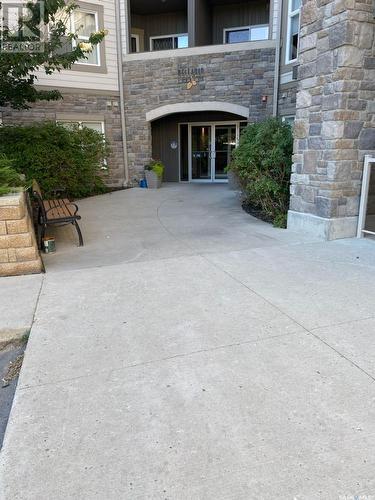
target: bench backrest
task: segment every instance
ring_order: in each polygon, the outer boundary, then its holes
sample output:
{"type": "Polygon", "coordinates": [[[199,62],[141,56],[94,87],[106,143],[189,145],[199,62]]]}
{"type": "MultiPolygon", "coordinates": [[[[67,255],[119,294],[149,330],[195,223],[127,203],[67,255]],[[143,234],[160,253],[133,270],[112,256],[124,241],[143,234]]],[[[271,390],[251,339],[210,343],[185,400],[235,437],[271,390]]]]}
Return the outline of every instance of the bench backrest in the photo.
{"type": "Polygon", "coordinates": [[[41,190],[39,185],[37,181],[34,179],[32,183],[32,193],[38,204],[39,210],[39,216],[41,216],[45,221],[46,219],[46,213],[43,201],[43,198],[41,190]]]}

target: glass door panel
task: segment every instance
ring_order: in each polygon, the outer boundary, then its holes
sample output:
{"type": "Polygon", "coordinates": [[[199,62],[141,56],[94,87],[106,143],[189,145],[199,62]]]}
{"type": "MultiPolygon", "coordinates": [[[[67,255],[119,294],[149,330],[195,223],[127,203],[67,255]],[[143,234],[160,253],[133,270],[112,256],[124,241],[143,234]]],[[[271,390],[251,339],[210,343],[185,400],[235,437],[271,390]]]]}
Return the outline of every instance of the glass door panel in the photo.
{"type": "Polygon", "coordinates": [[[220,180],[227,179],[226,167],[228,166],[231,160],[232,154],[236,146],[236,125],[215,125],[215,151],[214,155],[215,161],[215,179],[220,180]]]}
{"type": "Polygon", "coordinates": [[[211,180],[211,125],[204,125],[202,126],[192,126],[191,129],[192,167],[192,180],[211,180]]]}

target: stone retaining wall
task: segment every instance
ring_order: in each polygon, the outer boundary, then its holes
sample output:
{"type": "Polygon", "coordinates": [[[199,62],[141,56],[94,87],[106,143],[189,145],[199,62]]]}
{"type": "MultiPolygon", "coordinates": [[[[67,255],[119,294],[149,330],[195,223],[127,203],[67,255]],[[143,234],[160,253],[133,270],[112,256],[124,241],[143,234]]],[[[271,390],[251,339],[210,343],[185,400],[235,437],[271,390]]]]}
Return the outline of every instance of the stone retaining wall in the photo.
{"type": "Polygon", "coordinates": [[[25,193],[14,194],[0,197],[0,276],[6,276],[37,273],[41,272],[43,268],[36,241],[32,222],[28,210],[25,193]]]}

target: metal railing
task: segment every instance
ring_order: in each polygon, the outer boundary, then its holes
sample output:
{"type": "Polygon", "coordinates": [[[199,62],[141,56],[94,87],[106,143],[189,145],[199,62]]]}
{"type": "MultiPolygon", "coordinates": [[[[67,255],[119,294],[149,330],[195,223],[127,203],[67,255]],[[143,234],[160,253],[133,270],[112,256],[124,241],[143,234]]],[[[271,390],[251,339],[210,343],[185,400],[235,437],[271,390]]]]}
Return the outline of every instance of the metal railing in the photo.
{"type": "MultiPolygon", "coordinates": [[[[375,158],[369,155],[365,155],[365,160],[362,181],[362,185],[360,203],[358,223],[357,236],[358,238],[362,238],[367,234],[375,235],[375,231],[370,229],[366,228],[366,220],[368,216],[368,207],[370,184],[371,174],[373,168],[374,172],[373,175],[375,175],[375,158]]],[[[375,213],[374,215],[374,221],[375,219],[375,213]]]]}

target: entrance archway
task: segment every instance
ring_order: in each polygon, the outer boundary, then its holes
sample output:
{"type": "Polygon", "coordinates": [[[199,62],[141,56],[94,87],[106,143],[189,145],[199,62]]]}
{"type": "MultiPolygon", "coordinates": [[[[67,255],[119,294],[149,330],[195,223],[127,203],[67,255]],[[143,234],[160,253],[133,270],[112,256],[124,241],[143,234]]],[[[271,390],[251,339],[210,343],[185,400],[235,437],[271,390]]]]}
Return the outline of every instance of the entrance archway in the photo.
{"type": "Polygon", "coordinates": [[[180,113],[205,112],[219,111],[220,112],[233,114],[246,119],[249,119],[249,109],[246,107],[241,105],[217,101],[203,101],[201,102],[187,102],[170,104],[159,107],[149,111],[146,114],[146,120],[150,122],[164,117],[168,115],[180,113]]]}
{"type": "Polygon", "coordinates": [[[232,152],[239,140],[241,129],[247,125],[247,119],[244,115],[249,113],[242,110],[242,115],[225,112],[221,109],[217,111],[194,111],[164,114],[165,106],[164,111],[158,110],[163,116],[157,119],[152,120],[150,124],[152,136],[152,157],[161,160],[165,165],[165,180],[172,182],[186,181],[191,182],[227,182],[226,168],[230,161],[232,152]]]}

